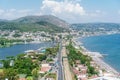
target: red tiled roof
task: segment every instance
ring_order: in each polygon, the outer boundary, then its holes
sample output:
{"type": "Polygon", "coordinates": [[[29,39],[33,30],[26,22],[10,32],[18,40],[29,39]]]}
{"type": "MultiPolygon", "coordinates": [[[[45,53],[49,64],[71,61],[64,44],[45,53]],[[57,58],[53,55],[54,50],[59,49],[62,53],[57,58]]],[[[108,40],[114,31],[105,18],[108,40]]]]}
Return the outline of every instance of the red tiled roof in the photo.
{"type": "Polygon", "coordinates": [[[21,78],[18,80],[27,80],[25,78],[21,78]]]}
{"type": "Polygon", "coordinates": [[[79,74],[80,72],[74,68],[72,69],[74,74],[79,74]]]}
{"type": "Polygon", "coordinates": [[[52,68],[50,67],[41,67],[41,71],[44,72],[46,72],[50,70],[52,68]]]}

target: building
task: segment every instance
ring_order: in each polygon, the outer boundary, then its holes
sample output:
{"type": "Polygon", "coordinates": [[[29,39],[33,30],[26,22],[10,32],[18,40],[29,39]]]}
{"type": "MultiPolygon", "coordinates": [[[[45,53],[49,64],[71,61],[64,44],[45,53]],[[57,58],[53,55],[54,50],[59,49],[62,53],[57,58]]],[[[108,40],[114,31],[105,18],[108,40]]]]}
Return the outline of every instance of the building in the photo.
{"type": "Polygon", "coordinates": [[[39,73],[43,73],[48,72],[51,70],[51,66],[48,64],[41,64],[41,67],[39,73]]]}
{"type": "Polygon", "coordinates": [[[93,79],[89,79],[92,80],[120,80],[120,79],[115,77],[110,77],[104,76],[102,77],[95,78],[93,79]]]}

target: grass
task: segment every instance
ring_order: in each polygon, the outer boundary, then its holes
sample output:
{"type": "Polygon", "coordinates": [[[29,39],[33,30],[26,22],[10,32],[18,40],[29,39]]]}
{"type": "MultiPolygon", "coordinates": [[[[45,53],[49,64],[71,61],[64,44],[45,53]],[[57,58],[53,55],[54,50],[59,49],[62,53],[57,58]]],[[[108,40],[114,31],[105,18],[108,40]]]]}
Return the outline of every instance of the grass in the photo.
{"type": "Polygon", "coordinates": [[[0,73],[4,72],[3,71],[3,69],[0,69],[0,73]]]}
{"type": "Polygon", "coordinates": [[[28,80],[33,80],[33,77],[32,76],[28,76],[27,79],[28,80]]]}
{"type": "Polygon", "coordinates": [[[50,73],[45,77],[48,78],[52,78],[56,80],[57,77],[56,73],[50,73]]]}

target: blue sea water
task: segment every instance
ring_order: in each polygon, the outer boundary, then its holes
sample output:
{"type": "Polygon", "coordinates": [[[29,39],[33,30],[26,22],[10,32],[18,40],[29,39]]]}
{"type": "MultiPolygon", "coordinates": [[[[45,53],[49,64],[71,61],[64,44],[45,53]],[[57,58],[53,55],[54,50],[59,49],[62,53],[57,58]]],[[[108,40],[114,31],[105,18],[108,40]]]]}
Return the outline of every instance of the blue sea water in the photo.
{"type": "Polygon", "coordinates": [[[110,35],[106,35],[96,36],[87,37],[80,39],[79,39],[83,44],[82,45],[87,49],[93,52],[100,52],[102,54],[106,54],[108,55],[104,57],[103,60],[114,68],[119,72],[120,72],[120,34],[114,34],[110,35]]]}
{"type": "Polygon", "coordinates": [[[43,43],[38,43],[26,44],[22,44],[16,45],[9,47],[4,48],[0,48],[0,59],[4,59],[9,56],[15,56],[19,54],[23,53],[27,50],[36,50],[43,47],[50,47],[54,46],[54,43],[52,42],[45,42],[43,43]]]}

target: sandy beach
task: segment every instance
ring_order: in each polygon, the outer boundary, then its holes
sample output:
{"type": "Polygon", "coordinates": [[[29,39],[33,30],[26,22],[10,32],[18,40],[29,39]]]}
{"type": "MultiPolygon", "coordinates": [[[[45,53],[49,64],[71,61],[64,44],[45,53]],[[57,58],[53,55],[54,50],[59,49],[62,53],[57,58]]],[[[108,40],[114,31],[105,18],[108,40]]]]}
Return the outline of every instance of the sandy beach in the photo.
{"type": "Polygon", "coordinates": [[[106,72],[114,74],[113,76],[119,77],[117,76],[119,76],[119,72],[116,71],[118,70],[116,70],[108,64],[105,62],[104,62],[102,58],[104,58],[104,56],[98,52],[92,52],[88,50],[83,46],[81,44],[83,43],[74,39],[75,46],[79,47],[78,46],[80,47],[78,48],[82,48],[82,50],[83,54],[91,56],[94,62],[98,65],[100,69],[104,69],[106,72]]]}
{"type": "Polygon", "coordinates": [[[118,72],[108,64],[101,59],[104,58],[100,53],[96,52],[91,52],[87,50],[86,52],[86,48],[83,53],[84,53],[92,57],[93,61],[101,68],[99,69],[103,69],[107,71],[106,72],[112,73],[116,75],[119,75],[119,72],[118,72]]]}
{"type": "Polygon", "coordinates": [[[92,56],[93,61],[102,69],[105,69],[106,71],[114,74],[117,75],[119,74],[116,70],[106,63],[100,58],[98,57],[94,57],[92,56]]]}

